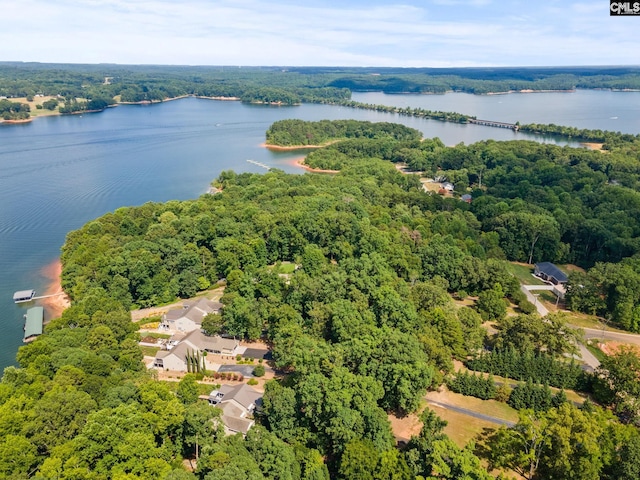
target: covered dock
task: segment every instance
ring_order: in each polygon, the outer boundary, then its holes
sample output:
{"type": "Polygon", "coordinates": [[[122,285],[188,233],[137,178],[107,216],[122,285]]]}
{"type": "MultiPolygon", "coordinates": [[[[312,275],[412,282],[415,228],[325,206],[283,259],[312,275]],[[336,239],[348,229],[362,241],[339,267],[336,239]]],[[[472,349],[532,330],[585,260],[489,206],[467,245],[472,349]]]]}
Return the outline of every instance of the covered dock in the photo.
{"type": "Polygon", "coordinates": [[[25,315],[24,337],[23,342],[30,342],[43,333],[44,313],[44,307],[39,306],[28,309],[25,315]]]}
{"type": "Polygon", "coordinates": [[[30,289],[32,290],[26,290],[18,291],[14,293],[13,298],[14,302],[17,303],[27,302],[33,300],[34,297],[36,292],[35,291],[35,290],[30,289]]]}

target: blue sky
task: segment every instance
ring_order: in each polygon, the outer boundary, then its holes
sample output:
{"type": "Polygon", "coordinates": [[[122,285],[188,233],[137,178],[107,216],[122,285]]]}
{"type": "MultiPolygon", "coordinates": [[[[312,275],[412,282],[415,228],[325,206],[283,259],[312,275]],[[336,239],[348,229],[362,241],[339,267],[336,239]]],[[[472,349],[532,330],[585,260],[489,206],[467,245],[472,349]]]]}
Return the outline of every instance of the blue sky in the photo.
{"type": "Polygon", "coordinates": [[[640,65],[640,17],[610,17],[607,0],[560,1],[556,0],[409,0],[402,2],[379,0],[311,1],[273,0],[0,0],[3,24],[0,34],[0,60],[45,62],[219,65],[312,65],[424,67],[598,65],[640,65]]]}

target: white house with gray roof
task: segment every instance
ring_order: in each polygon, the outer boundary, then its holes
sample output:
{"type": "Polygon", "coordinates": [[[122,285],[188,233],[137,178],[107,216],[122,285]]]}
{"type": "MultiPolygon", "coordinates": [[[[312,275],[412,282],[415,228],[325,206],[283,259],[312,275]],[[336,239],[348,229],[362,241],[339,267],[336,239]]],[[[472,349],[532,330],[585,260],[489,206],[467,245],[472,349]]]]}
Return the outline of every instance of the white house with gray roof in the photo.
{"type": "Polygon", "coordinates": [[[164,314],[161,321],[160,328],[177,331],[186,332],[190,332],[201,329],[202,321],[206,315],[211,313],[220,314],[223,306],[220,302],[213,301],[206,298],[202,298],[197,300],[183,303],[183,308],[171,310],[164,314]]]}
{"type": "MultiPolygon", "coordinates": [[[[226,338],[218,336],[207,336],[200,330],[195,330],[180,338],[178,342],[168,350],[161,350],[157,352],[153,365],[154,367],[169,370],[184,372],[188,371],[186,356],[204,352],[221,355],[235,356],[238,352],[239,348],[239,340],[232,338],[226,338]]],[[[170,341],[169,346],[175,343],[170,341]]]]}

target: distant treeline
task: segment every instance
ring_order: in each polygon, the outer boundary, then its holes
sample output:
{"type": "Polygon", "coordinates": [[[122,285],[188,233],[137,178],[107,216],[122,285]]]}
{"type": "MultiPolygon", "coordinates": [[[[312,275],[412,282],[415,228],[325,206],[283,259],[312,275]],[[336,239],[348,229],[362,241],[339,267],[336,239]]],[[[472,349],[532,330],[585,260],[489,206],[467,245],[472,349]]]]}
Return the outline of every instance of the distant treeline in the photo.
{"type": "Polygon", "coordinates": [[[640,68],[634,67],[545,68],[406,69],[239,67],[139,66],[107,64],[85,65],[0,62],[0,96],[13,97],[24,97],[37,94],[62,96],[66,98],[111,99],[116,97],[125,102],[158,101],[185,95],[237,97],[247,102],[294,104],[304,102],[342,101],[349,100],[351,91],[369,91],[425,93],[440,93],[456,91],[480,94],[526,90],[571,90],[579,88],[640,89],[640,68]]]}

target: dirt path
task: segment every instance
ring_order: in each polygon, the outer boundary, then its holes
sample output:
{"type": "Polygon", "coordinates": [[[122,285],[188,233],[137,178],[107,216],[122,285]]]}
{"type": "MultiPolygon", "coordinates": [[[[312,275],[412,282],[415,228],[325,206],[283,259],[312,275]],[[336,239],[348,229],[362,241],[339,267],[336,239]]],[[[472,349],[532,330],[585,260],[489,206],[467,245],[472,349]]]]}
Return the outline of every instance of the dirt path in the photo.
{"type": "Polygon", "coordinates": [[[132,321],[137,322],[143,319],[152,317],[156,316],[160,316],[164,314],[169,310],[181,307],[185,301],[181,301],[172,304],[159,307],[154,307],[142,309],[135,310],[131,311],[131,315],[132,321]]]}

